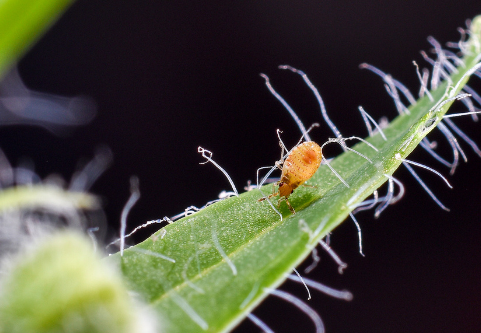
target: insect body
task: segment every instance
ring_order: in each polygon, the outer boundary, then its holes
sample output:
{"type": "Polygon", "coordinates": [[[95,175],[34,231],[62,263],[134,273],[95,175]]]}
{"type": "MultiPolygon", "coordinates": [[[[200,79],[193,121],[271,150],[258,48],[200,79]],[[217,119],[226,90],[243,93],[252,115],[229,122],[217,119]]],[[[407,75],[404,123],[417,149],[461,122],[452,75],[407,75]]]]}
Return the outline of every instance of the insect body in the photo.
{"type": "MultiPolygon", "coordinates": [[[[296,188],[312,177],[319,167],[322,160],[322,151],[320,146],[316,143],[312,141],[307,141],[293,148],[288,156],[282,164],[282,160],[276,165],[283,171],[280,180],[275,184],[279,186],[277,191],[268,196],[269,199],[275,196],[279,195],[278,207],[283,200],[284,200],[293,214],[295,214],[295,211],[288,201],[288,198],[296,188]]],[[[267,198],[261,198],[259,201],[265,200],[267,198]]]]}

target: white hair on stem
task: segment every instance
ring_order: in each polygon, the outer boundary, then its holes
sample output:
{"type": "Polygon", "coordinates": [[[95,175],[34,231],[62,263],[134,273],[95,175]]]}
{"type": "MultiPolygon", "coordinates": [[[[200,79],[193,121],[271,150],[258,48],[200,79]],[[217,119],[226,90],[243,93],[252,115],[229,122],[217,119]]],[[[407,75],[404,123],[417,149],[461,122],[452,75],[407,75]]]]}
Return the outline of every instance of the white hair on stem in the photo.
{"type": "Polygon", "coordinates": [[[384,85],[385,89],[388,94],[393,100],[397,109],[399,114],[410,114],[410,112],[407,108],[402,102],[400,98],[396,88],[392,82],[393,81],[388,81],[389,83],[390,84],[386,83],[384,85]]]}
{"type": "Polygon", "coordinates": [[[306,141],[311,141],[310,137],[304,126],[302,122],[295,112],[290,106],[273,88],[267,75],[266,75],[262,73],[259,75],[265,79],[265,83],[267,87],[271,93],[284,107],[289,113],[296,123],[306,141]]]}
{"type": "Polygon", "coordinates": [[[328,144],[333,143],[337,143],[346,148],[344,149],[350,151],[360,156],[368,161],[372,164],[372,162],[368,157],[361,153],[355,150],[350,148],[345,145],[345,141],[356,139],[364,143],[373,149],[373,150],[377,151],[379,150],[370,143],[363,139],[358,137],[352,136],[353,137],[343,138],[329,138],[327,142],[326,142],[321,146],[321,150],[328,144]],[[342,141],[344,145],[341,144],[342,141]]]}
{"type": "Polygon", "coordinates": [[[187,271],[189,267],[192,260],[193,259],[196,257],[197,257],[197,251],[196,254],[192,256],[189,257],[189,258],[184,265],[184,268],[181,274],[186,284],[188,285],[194,290],[201,294],[205,294],[205,291],[201,288],[196,285],[189,279],[187,275],[187,271]]]}
{"type": "Polygon", "coordinates": [[[383,176],[389,177],[388,178],[388,192],[385,198],[381,204],[375,209],[375,213],[373,217],[378,218],[380,215],[387,207],[390,204],[393,197],[394,191],[394,184],[391,178],[386,175],[383,176]]]}
{"type": "Polygon", "coordinates": [[[405,192],[405,188],[401,181],[400,181],[394,177],[386,174],[383,174],[390,179],[399,186],[399,192],[396,196],[391,199],[391,204],[395,204],[397,202],[404,196],[405,192]]]}
{"type": "Polygon", "coordinates": [[[304,273],[307,274],[311,273],[310,272],[316,268],[320,261],[320,256],[319,258],[318,252],[316,248],[313,248],[311,252],[311,257],[313,261],[309,266],[304,269],[304,273]]]}
{"type": "Polygon", "coordinates": [[[188,206],[184,211],[184,212],[178,214],[170,218],[167,222],[171,223],[183,217],[186,217],[191,215],[201,210],[203,208],[198,208],[195,206],[188,206]]]}
{"type": "Polygon", "coordinates": [[[324,333],[325,331],[324,325],[320,317],[313,309],[296,297],[286,292],[280,290],[276,290],[268,288],[264,288],[264,291],[283,299],[288,302],[292,304],[298,308],[311,318],[314,324],[316,329],[316,333],[324,333]]]}
{"type": "Polygon", "coordinates": [[[7,187],[13,184],[14,182],[14,173],[11,165],[8,159],[4,153],[0,148],[0,187],[7,187]]]}
{"type": "Polygon", "coordinates": [[[205,331],[206,331],[209,327],[206,321],[188,304],[186,300],[179,295],[174,289],[171,289],[171,295],[172,299],[190,318],[199,326],[205,331]]]}
{"type": "Polygon", "coordinates": [[[396,107],[399,113],[402,114],[405,112],[410,113],[400,100],[399,94],[397,92],[397,88],[401,91],[411,105],[415,105],[416,101],[411,93],[402,83],[395,79],[389,74],[387,74],[377,68],[376,67],[366,63],[359,64],[359,68],[368,70],[376,74],[381,77],[389,89],[387,89],[390,96],[394,99],[396,107]]]}
{"type": "Polygon", "coordinates": [[[257,280],[254,285],[247,297],[244,300],[240,305],[239,308],[241,310],[245,308],[251,301],[257,293],[259,289],[260,285],[260,281],[258,280],[257,280]]]}
{"type": "Polygon", "coordinates": [[[447,139],[452,148],[453,152],[453,161],[452,166],[450,172],[451,175],[454,174],[455,170],[458,165],[459,161],[459,154],[460,152],[465,162],[467,162],[467,158],[453,134],[449,130],[444,124],[440,122],[438,125],[438,128],[443,134],[447,139]]]}
{"type": "Polygon", "coordinates": [[[460,40],[457,42],[449,42],[445,44],[448,46],[448,47],[460,49],[463,54],[468,54],[472,53],[468,50],[467,46],[466,37],[466,30],[460,27],[457,29],[460,34],[460,40]]]}
{"type": "Polygon", "coordinates": [[[94,232],[98,231],[99,229],[99,227],[92,227],[87,229],[87,233],[92,242],[93,250],[95,252],[97,252],[98,244],[98,242],[95,236],[94,232]]]}
{"type": "Polygon", "coordinates": [[[353,221],[356,227],[358,232],[359,244],[359,252],[363,257],[365,256],[362,250],[362,234],[360,226],[358,222],[354,216],[354,215],[351,211],[349,214],[353,221]]]}
{"type": "Polygon", "coordinates": [[[377,190],[374,190],[373,193],[374,199],[366,200],[365,200],[358,204],[356,208],[353,210],[353,214],[355,214],[361,211],[369,210],[373,208],[379,201],[379,195],[377,190]]]}
{"type": "Polygon", "coordinates": [[[450,168],[452,168],[453,165],[447,161],[435,152],[430,144],[430,142],[425,138],[424,138],[420,141],[419,145],[424,149],[432,156],[438,161],[444,165],[450,168]]]}
{"type": "Polygon", "coordinates": [[[207,161],[199,163],[200,164],[205,164],[208,162],[210,162],[216,167],[225,175],[229,182],[232,187],[233,191],[234,191],[236,196],[238,196],[238,193],[236,188],[231,178],[225,170],[212,159],[212,157],[213,153],[210,151],[205,149],[200,146],[198,148],[198,152],[202,154],[202,157],[206,158],[207,161]]]}
{"type": "Polygon", "coordinates": [[[466,66],[466,65],[462,59],[458,57],[455,53],[449,50],[444,50],[444,52],[446,56],[446,58],[452,60],[453,62],[456,66],[465,68],[466,66]]]}
{"type": "Polygon", "coordinates": [[[324,293],[329,296],[343,300],[347,301],[351,301],[353,298],[353,296],[351,292],[344,290],[340,291],[326,286],[322,284],[307,278],[305,278],[302,280],[297,276],[292,274],[288,276],[288,278],[293,281],[305,283],[306,285],[323,293],[324,293]]]}
{"type": "Polygon", "coordinates": [[[477,114],[481,113],[481,111],[475,111],[473,112],[468,112],[458,113],[445,115],[444,114],[443,119],[446,118],[450,118],[463,116],[468,115],[477,114]]]}
{"type": "MultiPolygon", "coordinates": [[[[477,121],[478,119],[475,108],[473,102],[470,97],[468,97],[461,100],[461,101],[467,108],[471,113],[472,111],[471,117],[472,115],[473,121],[477,121]]],[[[472,98],[472,94],[468,94],[471,95],[472,98]]],[[[464,89],[463,90],[464,92],[464,89]]]]}
{"type": "Polygon", "coordinates": [[[443,119],[450,128],[457,134],[469,145],[470,145],[473,150],[477,155],[481,157],[481,151],[478,147],[476,143],[471,139],[460,129],[449,119],[443,119]]]}
{"type": "Polygon", "coordinates": [[[27,165],[19,166],[13,169],[14,177],[14,181],[16,185],[29,185],[42,182],[40,176],[35,173],[33,169],[33,164],[31,165],[27,165]]]}
{"type": "Polygon", "coordinates": [[[455,92],[458,91],[461,84],[464,83],[464,79],[474,73],[480,68],[481,68],[481,63],[477,63],[477,64],[467,71],[461,78],[457,83],[455,87],[452,90],[449,95],[450,98],[454,97],[455,92]]]}
{"type": "Polygon", "coordinates": [[[338,272],[339,274],[343,274],[343,271],[348,265],[340,259],[340,258],[328,244],[322,240],[320,240],[319,243],[323,249],[327,252],[336,263],[338,266],[338,272]]]}
{"type": "MultiPolygon", "coordinates": [[[[338,265],[338,271],[340,275],[343,271],[347,266],[327,243],[321,240],[320,239],[319,243],[323,248],[331,257],[338,265]]],[[[300,229],[305,232],[309,235],[309,243],[318,233],[314,234],[304,219],[299,219],[299,225],[300,229]]],[[[316,247],[312,251],[313,263],[304,270],[306,274],[312,271],[316,267],[320,260],[320,258],[317,254],[316,247]]],[[[329,238],[328,234],[325,238],[329,238]]]]}
{"type": "Polygon", "coordinates": [[[419,69],[419,67],[415,60],[413,63],[416,68],[416,72],[419,80],[421,84],[421,87],[419,92],[419,96],[420,98],[424,96],[425,92],[432,103],[434,99],[429,91],[428,86],[427,88],[427,83],[429,75],[429,70],[427,69],[423,69],[423,75],[421,76],[419,69]]]}
{"type": "Polygon", "coordinates": [[[251,313],[250,312],[247,316],[248,320],[249,319],[265,333],[274,333],[274,331],[268,327],[265,323],[256,316],[251,313]]]}
{"type": "Polygon", "coordinates": [[[289,70],[295,73],[300,75],[314,94],[317,100],[321,110],[321,113],[325,121],[328,125],[331,130],[337,138],[342,137],[341,133],[330,119],[327,114],[327,112],[323,101],[317,89],[311,82],[303,71],[299,70],[288,65],[282,65],[277,67],[280,69],[289,70]]]}
{"type": "Polygon", "coordinates": [[[349,184],[345,181],[337,171],[330,165],[328,160],[327,159],[323,159],[321,163],[327,165],[332,173],[348,188],[350,188],[349,184]]]}
{"type": "Polygon", "coordinates": [[[232,261],[226,253],[220,244],[220,243],[218,239],[216,228],[218,227],[214,219],[211,230],[212,234],[212,239],[216,248],[222,257],[226,262],[232,271],[233,275],[235,276],[237,275],[237,271],[236,267],[232,261]]]}
{"type": "Polygon", "coordinates": [[[458,71],[455,66],[451,63],[449,62],[444,50],[443,50],[441,45],[434,37],[430,36],[427,39],[430,44],[434,46],[434,51],[438,57],[438,61],[451,73],[458,73],[458,71]]]}
{"type": "Polygon", "coordinates": [[[385,141],[387,141],[387,139],[381,128],[375,120],[364,110],[362,106],[359,106],[358,108],[362,116],[364,121],[370,137],[374,136],[373,135],[372,127],[371,126],[369,122],[369,120],[373,123],[376,128],[384,140],[385,141]]]}
{"type": "Polygon", "coordinates": [[[443,210],[450,211],[450,209],[443,205],[437,198],[429,188],[421,179],[414,170],[409,164],[410,163],[403,162],[403,164],[418,182],[428,194],[435,202],[438,206],[440,206],[443,210]]]}
{"type": "Polygon", "coordinates": [[[453,188],[448,181],[442,174],[435,170],[425,165],[409,160],[401,158],[401,156],[398,152],[395,156],[396,159],[401,161],[404,163],[408,163],[423,168],[432,172],[437,175],[446,183],[448,187],[452,189],[453,188]]]}
{"type": "MultiPolygon", "coordinates": [[[[307,301],[308,300],[312,299],[311,298],[310,290],[309,289],[307,285],[302,277],[296,269],[294,268],[293,270],[296,274],[300,282],[303,283],[303,284],[307,291],[308,295],[307,301]]],[[[289,275],[288,277],[289,279],[291,275],[289,275]]]]}
{"type": "MultiPolygon", "coordinates": [[[[160,224],[164,222],[171,223],[172,223],[172,219],[171,221],[168,217],[164,217],[163,219],[160,219],[148,221],[145,223],[135,228],[128,234],[123,237],[125,239],[131,236],[137,232],[139,230],[147,227],[154,224],[160,224]]],[[[108,247],[117,243],[122,239],[120,238],[117,239],[109,243],[106,247],[108,247]]]]}
{"type": "Polygon", "coordinates": [[[356,206],[352,213],[355,214],[361,211],[367,210],[373,208],[376,204],[381,203],[381,204],[378,208],[382,205],[387,201],[392,204],[393,204],[400,200],[404,194],[405,190],[404,185],[400,181],[393,177],[386,174],[383,175],[390,179],[389,180],[397,184],[400,188],[399,193],[395,196],[393,195],[394,187],[393,188],[389,181],[387,185],[391,185],[391,188],[388,188],[388,192],[386,196],[378,197],[377,191],[375,192],[374,199],[365,200],[358,204],[356,206]]]}
{"type": "Polygon", "coordinates": [[[439,61],[435,61],[428,56],[425,51],[420,51],[421,55],[423,56],[424,60],[433,66],[432,76],[431,79],[431,89],[436,89],[441,81],[441,78],[446,80],[448,82],[448,86],[453,84],[452,80],[450,76],[443,68],[443,64],[439,61]]]}
{"type": "MultiPolygon", "coordinates": [[[[467,85],[465,85],[462,90],[471,95],[471,97],[479,104],[477,105],[481,105],[481,96],[477,93],[472,88],[467,85]]],[[[473,121],[476,121],[476,123],[479,119],[476,110],[474,110],[474,106],[473,105],[473,109],[468,111],[472,112],[471,114],[473,121]]]]}
{"type": "Polygon", "coordinates": [[[463,99],[470,96],[471,95],[463,93],[453,96],[454,97],[446,97],[451,95],[453,94],[453,89],[449,89],[452,88],[448,85],[444,95],[442,99],[441,99],[428,111],[432,111],[435,113],[439,112],[442,108],[445,105],[450,102],[463,99]],[[448,98],[444,100],[443,98],[446,98],[448,98]],[[451,92],[448,91],[451,90],[451,92]]]}
{"type": "Polygon", "coordinates": [[[148,255],[166,260],[171,262],[173,263],[177,262],[173,259],[163,254],[148,250],[135,247],[130,247],[129,250],[147,255],[148,255]]]}
{"type": "Polygon", "coordinates": [[[93,159],[81,170],[73,175],[71,182],[70,181],[69,191],[87,191],[104,171],[109,167],[112,162],[113,158],[112,151],[107,147],[101,147],[96,153],[93,159]]]}
{"type": "Polygon", "coordinates": [[[467,85],[466,84],[463,88],[463,92],[464,91],[469,94],[470,94],[473,99],[480,105],[481,105],[481,97],[474,89],[467,85]]]}
{"type": "Polygon", "coordinates": [[[122,210],[121,216],[120,237],[120,251],[122,257],[123,255],[125,243],[125,234],[127,223],[127,217],[130,211],[140,197],[139,180],[135,175],[130,178],[130,190],[131,194],[127,202],[122,210]]]}

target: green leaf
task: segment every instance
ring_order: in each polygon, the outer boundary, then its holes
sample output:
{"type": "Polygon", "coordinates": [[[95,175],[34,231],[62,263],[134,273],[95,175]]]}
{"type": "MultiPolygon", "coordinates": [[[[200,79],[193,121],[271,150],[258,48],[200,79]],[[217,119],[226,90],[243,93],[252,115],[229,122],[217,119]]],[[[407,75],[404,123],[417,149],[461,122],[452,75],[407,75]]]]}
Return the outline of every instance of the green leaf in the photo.
{"type": "Polygon", "coordinates": [[[2,0],[0,3],[0,51],[0,79],[6,72],[31,46],[56,20],[74,0],[2,0]]]}
{"type": "MultiPolygon", "coordinates": [[[[139,293],[159,313],[163,328],[162,332],[225,332],[236,326],[256,306],[268,295],[268,289],[278,287],[297,265],[301,263],[323,237],[341,223],[355,207],[386,181],[426,135],[438,124],[470,76],[464,76],[479,60],[480,48],[481,18],[477,17],[473,23],[473,33],[468,55],[464,59],[466,66],[457,68],[460,72],[452,76],[455,88],[449,87],[444,83],[431,93],[434,98],[434,103],[426,96],[409,108],[410,114],[400,115],[385,128],[386,142],[378,134],[366,140],[376,147],[376,151],[363,142],[351,147],[368,157],[371,162],[351,152],[345,152],[332,161],[331,165],[350,184],[348,189],[324,164],[308,182],[317,188],[298,188],[289,199],[297,213],[293,216],[283,202],[280,207],[283,219],[265,202],[257,202],[261,195],[258,191],[251,191],[211,205],[196,213],[167,226],[143,242],[125,251],[122,258],[118,253],[107,260],[118,262],[130,288],[139,293]]],[[[272,191],[272,186],[263,187],[263,192],[267,194],[272,191]]]]}

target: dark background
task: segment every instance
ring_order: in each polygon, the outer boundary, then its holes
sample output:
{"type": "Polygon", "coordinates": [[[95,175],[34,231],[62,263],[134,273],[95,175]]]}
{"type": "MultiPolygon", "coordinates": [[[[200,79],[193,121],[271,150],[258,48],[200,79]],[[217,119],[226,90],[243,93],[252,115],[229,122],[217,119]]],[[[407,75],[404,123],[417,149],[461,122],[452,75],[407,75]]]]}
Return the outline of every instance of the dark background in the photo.
{"type": "MultiPolygon", "coordinates": [[[[282,106],[269,94],[259,73],[266,73],[274,86],[292,105],[306,125],[320,121],[319,107],[299,76],[277,69],[278,65],[289,64],[305,71],[320,90],[331,118],[345,135],[367,135],[356,106],[361,105],[376,119],[385,115],[393,120],[396,111],[378,76],[357,67],[361,62],[368,62],[391,74],[416,92],[419,86],[411,60],[423,61],[418,51],[431,49],[425,38],[431,35],[443,43],[458,40],[457,27],[481,12],[479,1],[459,1],[441,5],[439,1],[218,1],[212,2],[79,0],[23,59],[18,67],[29,88],[56,94],[92,96],[98,104],[98,117],[88,126],[79,128],[66,137],[57,137],[40,128],[10,127],[1,129],[1,146],[14,164],[26,155],[35,161],[37,171],[42,177],[57,171],[69,178],[81,157],[90,158],[99,144],[107,144],[114,152],[114,164],[93,187],[93,192],[102,196],[111,229],[117,230],[121,209],[129,195],[129,177],[136,174],[140,179],[142,198],[129,215],[129,228],[149,220],[177,214],[190,205],[201,206],[229,187],[222,174],[211,165],[199,165],[203,160],[196,151],[199,145],[214,152],[214,159],[228,171],[239,189],[254,178],[257,167],[271,164],[280,157],[275,130],[281,128],[288,146],[294,144],[301,134],[282,106]]],[[[355,299],[348,304],[314,292],[310,304],[321,315],[329,332],[480,332],[481,328],[480,245],[479,171],[481,160],[464,144],[470,162],[460,166],[451,181],[455,190],[450,190],[436,177],[423,171],[419,173],[451,212],[442,212],[404,169],[394,175],[405,183],[406,197],[375,220],[370,212],[356,215],[363,229],[365,259],[358,254],[357,235],[353,222],[347,221],[334,232],[331,245],[350,267],[340,276],[333,262],[321,251],[322,263],[308,277],[331,286],[352,291],[355,299]]],[[[271,297],[254,312],[277,332],[312,332],[314,328],[306,316],[290,305],[271,297]]],[[[455,121],[474,139],[481,144],[480,125],[467,118],[455,121]]],[[[410,158],[431,165],[446,175],[449,171],[418,148],[410,158]]],[[[324,142],[331,134],[324,123],[312,135],[315,141],[324,142]]],[[[305,299],[303,287],[289,282],[281,288],[305,299]]],[[[235,332],[260,331],[246,320],[235,332]]],[[[451,159],[451,150],[444,149],[445,156],[451,159]]]]}

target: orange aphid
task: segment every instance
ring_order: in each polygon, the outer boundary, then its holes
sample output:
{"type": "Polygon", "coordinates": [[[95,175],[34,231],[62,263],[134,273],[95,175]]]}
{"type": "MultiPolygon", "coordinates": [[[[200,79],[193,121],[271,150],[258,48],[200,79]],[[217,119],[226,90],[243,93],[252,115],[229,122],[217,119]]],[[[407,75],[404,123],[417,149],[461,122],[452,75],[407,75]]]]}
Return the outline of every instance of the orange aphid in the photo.
{"type": "MultiPolygon", "coordinates": [[[[275,196],[279,195],[278,207],[282,201],[285,201],[292,213],[295,214],[295,211],[288,201],[288,198],[296,188],[312,177],[319,167],[322,160],[322,151],[320,146],[316,143],[312,141],[308,141],[294,147],[286,159],[282,164],[282,174],[280,180],[275,184],[279,186],[277,191],[266,197],[269,199],[275,196]]],[[[262,198],[257,201],[262,201],[267,198],[262,198]]]]}

